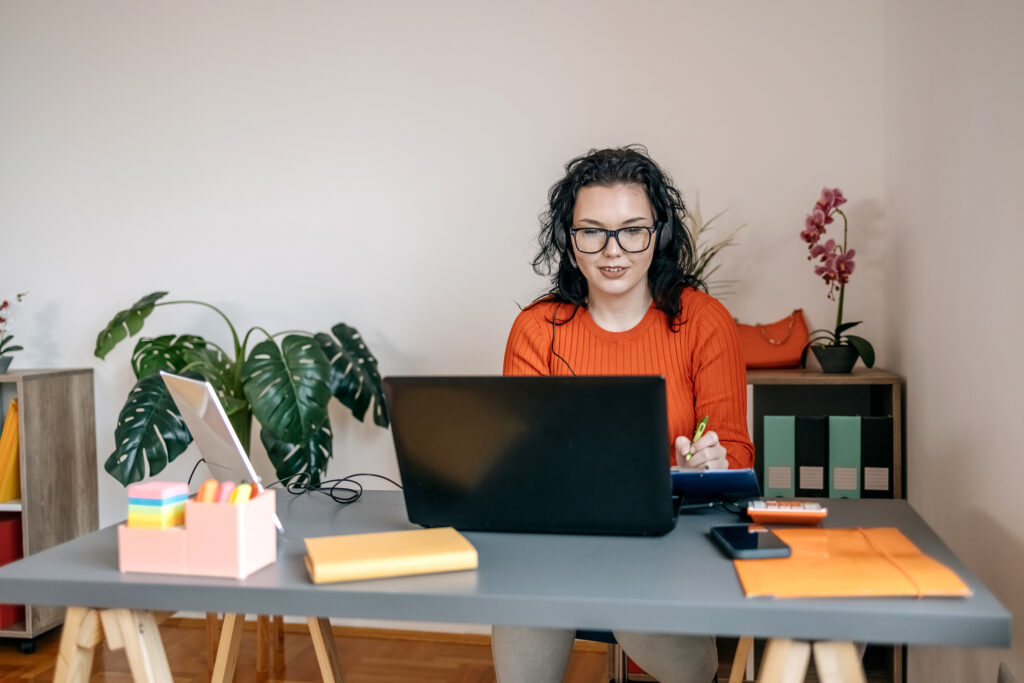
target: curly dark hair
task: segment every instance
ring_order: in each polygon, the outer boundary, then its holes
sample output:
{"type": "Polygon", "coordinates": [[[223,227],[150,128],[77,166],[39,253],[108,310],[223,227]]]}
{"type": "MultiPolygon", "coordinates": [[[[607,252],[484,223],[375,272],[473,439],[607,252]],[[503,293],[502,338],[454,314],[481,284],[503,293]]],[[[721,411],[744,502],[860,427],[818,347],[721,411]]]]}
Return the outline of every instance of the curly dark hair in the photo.
{"type": "Polygon", "coordinates": [[[650,245],[656,251],[646,277],[656,307],[665,314],[671,328],[678,331],[681,310],[680,297],[686,286],[706,290],[705,284],[692,273],[696,249],[692,238],[682,221],[687,214],[681,195],[668,176],[650,157],[646,147],[638,144],[619,148],[594,149],[567,162],[565,176],[551,187],[548,197],[549,209],[541,215],[540,250],[531,264],[538,274],[551,277],[553,288],[537,301],[547,300],[574,305],[573,316],[579,307],[586,307],[588,284],[581,271],[570,263],[571,242],[568,231],[572,223],[577,195],[580,189],[587,186],[611,186],[623,184],[638,184],[644,189],[660,229],[650,245]],[[668,249],[659,249],[661,230],[671,229],[671,241],[668,249]],[[555,236],[560,231],[564,233],[566,250],[560,249],[555,236]]]}

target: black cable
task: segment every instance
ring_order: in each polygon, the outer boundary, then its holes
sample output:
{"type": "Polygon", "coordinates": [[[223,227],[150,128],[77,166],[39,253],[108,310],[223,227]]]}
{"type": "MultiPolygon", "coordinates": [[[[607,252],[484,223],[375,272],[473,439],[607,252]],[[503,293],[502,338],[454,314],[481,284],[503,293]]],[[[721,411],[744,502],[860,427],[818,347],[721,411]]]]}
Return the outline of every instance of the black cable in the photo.
{"type": "Polygon", "coordinates": [[[361,477],[374,477],[385,480],[401,490],[403,486],[386,476],[373,473],[355,473],[340,478],[321,481],[319,484],[311,484],[311,477],[308,472],[301,472],[272,482],[265,488],[269,488],[277,484],[284,484],[284,488],[293,495],[301,495],[311,492],[326,495],[336,502],[343,505],[354,503],[363,495],[364,487],[354,478],[361,477]],[[350,484],[352,489],[345,485],[350,484]]]}
{"type": "Polygon", "coordinates": [[[200,463],[206,462],[203,458],[199,458],[196,463],[191,472],[188,478],[187,485],[190,487],[192,479],[200,463]]]}
{"type": "Polygon", "coordinates": [[[555,351],[555,343],[557,314],[560,307],[560,303],[556,303],[556,308],[552,320],[552,327],[551,348],[552,354],[563,362],[569,370],[572,375],[576,376],[575,372],[567,360],[555,351]]]}
{"type": "Polygon", "coordinates": [[[745,502],[750,499],[745,498],[740,499],[722,498],[724,499],[707,500],[690,503],[679,501],[676,507],[676,513],[685,511],[702,509],[719,508],[727,512],[738,515],[742,517],[746,515],[746,509],[745,502]]]}

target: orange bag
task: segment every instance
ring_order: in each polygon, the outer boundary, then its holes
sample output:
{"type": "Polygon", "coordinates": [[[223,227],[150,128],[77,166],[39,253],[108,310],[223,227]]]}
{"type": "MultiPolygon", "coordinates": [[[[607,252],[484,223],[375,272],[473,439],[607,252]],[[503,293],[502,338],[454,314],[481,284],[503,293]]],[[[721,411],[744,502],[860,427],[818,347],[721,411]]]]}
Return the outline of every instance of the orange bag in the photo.
{"type": "Polygon", "coordinates": [[[765,325],[748,325],[737,322],[736,325],[741,349],[747,368],[774,368],[799,367],[802,352],[809,340],[808,328],[801,309],[797,309],[790,315],[777,322],[765,325]]]}

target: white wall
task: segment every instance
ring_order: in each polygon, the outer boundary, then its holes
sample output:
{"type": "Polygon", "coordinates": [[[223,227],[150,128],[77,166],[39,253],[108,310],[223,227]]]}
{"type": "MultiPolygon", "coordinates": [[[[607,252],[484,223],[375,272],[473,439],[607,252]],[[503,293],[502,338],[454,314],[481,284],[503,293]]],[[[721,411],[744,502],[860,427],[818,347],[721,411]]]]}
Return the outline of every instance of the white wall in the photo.
{"type": "MultiPolygon", "coordinates": [[[[507,330],[518,308],[545,287],[528,266],[545,194],[568,159],[592,147],[644,142],[690,197],[699,188],[705,215],[728,208],[723,225],[749,222],[720,275],[742,279],[728,305],[742,320],[768,322],[804,306],[814,326],[829,325],[835,312],[806,260],[798,232],[822,185],[839,185],[851,197],[852,241],[861,256],[847,299],[848,315],[865,318],[864,333],[885,349],[887,334],[880,311],[885,237],[879,219],[882,194],[882,6],[880,2],[682,3],[278,3],[0,3],[0,291],[32,291],[15,324],[25,350],[14,366],[88,366],[96,369],[96,409],[101,460],[111,452],[117,414],[132,383],[127,342],[102,362],[92,356],[95,337],[115,312],[158,288],[217,304],[241,327],[325,329],[340,320],[360,328],[385,373],[498,373],[507,330]]],[[[329,473],[396,472],[389,434],[336,412],[337,451],[329,473]]],[[[196,307],[154,312],[143,334],[193,331],[226,343],[226,330],[215,316],[196,307]]],[[[121,487],[100,469],[101,521],[119,520],[125,501],[121,487]]],[[[183,477],[193,462],[191,454],[168,469],[167,477],[183,477]]]]}
{"type": "Polygon", "coordinates": [[[1012,651],[910,648],[909,681],[995,681],[999,661],[1006,661],[1017,678],[1024,677],[1024,632],[1018,624],[1024,616],[1024,535],[1021,496],[1024,462],[1019,454],[1024,435],[1019,405],[1024,373],[1018,346],[1024,332],[1020,297],[1024,284],[1019,258],[1024,251],[1024,196],[1019,187],[1024,174],[1024,48],[1019,35],[1024,22],[1024,5],[1014,0],[990,0],[973,3],[918,1],[886,4],[885,169],[885,224],[896,239],[886,267],[889,363],[907,378],[907,480],[909,501],[1011,611],[1016,621],[1012,651]]]}

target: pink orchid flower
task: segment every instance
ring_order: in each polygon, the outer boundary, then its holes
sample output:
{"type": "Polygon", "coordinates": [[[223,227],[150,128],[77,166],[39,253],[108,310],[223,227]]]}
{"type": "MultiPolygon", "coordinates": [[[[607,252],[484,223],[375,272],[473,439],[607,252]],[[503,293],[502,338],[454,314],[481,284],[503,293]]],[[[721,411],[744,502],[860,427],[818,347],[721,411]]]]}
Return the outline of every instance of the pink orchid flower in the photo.
{"type": "Polygon", "coordinates": [[[829,253],[823,258],[822,265],[816,266],[814,270],[815,274],[823,278],[826,283],[830,283],[837,279],[838,275],[836,268],[836,255],[833,253],[829,253]]]}
{"type": "Polygon", "coordinates": [[[810,245],[816,244],[820,238],[822,231],[816,226],[809,226],[808,228],[800,233],[801,238],[810,245]]]}
{"type": "Polygon", "coordinates": [[[805,230],[801,232],[801,238],[810,245],[816,244],[819,240],[821,236],[825,231],[823,224],[819,221],[819,217],[814,214],[809,214],[805,220],[805,230]]]}
{"type": "Polygon", "coordinates": [[[853,260],[855,253],[855,249],[849,249],[848,251],[837,255],[835,259],[835,269],[837,274],[837,278],[840,284],[846,284],[855,267],[855,263],[853,260]]]}
{"type": "Polygon", "coordinates": [[[843,204],[847,201],[839,188],[822,188],[822,197],[817,200],[816,204],[820,207],[827,213],[831,213],[832,210],[843,204]]]}
{"type": "Polygon", "coordinates": [[[810,258],[816,258],[820,257],[823,263],[827,258],[835,249],[836,244],[834,239],[829,239],[827,242],[814,245],[810,249],[810,258]]]}

